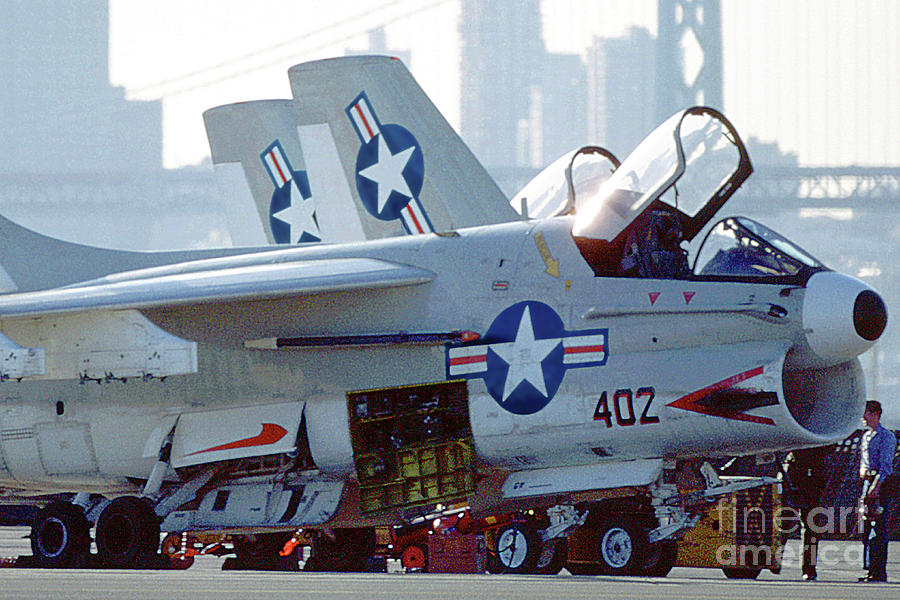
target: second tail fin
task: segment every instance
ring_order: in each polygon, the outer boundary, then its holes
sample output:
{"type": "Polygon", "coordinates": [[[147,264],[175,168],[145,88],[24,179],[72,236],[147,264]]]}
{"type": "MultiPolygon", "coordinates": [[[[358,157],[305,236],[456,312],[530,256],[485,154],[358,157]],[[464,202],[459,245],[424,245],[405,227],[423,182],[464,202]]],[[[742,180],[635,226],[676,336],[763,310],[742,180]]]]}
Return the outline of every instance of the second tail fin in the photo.
{"type": "Polygon", "coordinates": [[[366,239],[353,199],[334,150],[329,155],[302,152],[292,100],[265,100],[225,105],[207,110],[203,115],[220,193],[225,204],[228,222],[235,245],[247,245],[325,241],[332,242],[360,241],[366,239]]]}
{"type": "Polygon", "coordinates": [[[213,160],[234,241],[240,245],[266,243],[347,242],[513,221],[519,218],[490,176],[424,93],[400,61],[386,57],[370,56],[332,59],[297,65],[288,71],[295,99],[258,101],[219,106],[203,113],[213,160]]]}

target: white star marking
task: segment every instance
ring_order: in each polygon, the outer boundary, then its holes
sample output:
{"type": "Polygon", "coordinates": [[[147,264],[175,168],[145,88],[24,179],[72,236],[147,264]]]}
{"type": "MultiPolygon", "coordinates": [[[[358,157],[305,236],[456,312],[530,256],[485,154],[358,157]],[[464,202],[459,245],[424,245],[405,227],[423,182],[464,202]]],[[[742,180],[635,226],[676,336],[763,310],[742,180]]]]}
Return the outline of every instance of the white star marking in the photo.
{"type": "Polygon", "coordinates": [[[504,403],[522,381],[528,381],[546,397],[547,393],[541,362],[561,343],[561,339],[535,339],[530,312],[530,307],[526,306],[519,324],[515,339],[511,342],[492,344],[489,348],[499,355],[509,366],[503,393],[504,403]]]}
{"type": "Polygon", "coordinates": [[[378,194],[377,212],[380,214],[383,210],[389,197],[394,190],[412,199],[413,195],[402,173],[416,148],[412,145],[396,154],[392,154],[386,143],[383,135],[378,135],[378,142],[377,161],[372,165],[360,171],[358,174],[369,179],[377,184],[378,194]]]}
{"type": "Polygon", "coordinates": [[[303,233],[307,232],[321,239],[318,227],[313,218],[315,210],[315,205],[312,199],[304,199],[295,182],[292,178],[289,183],[290,189],[290,206],[276,212],[272,216],[288,225],[290,229],[289,242],[294,243],[300,239],[303,233]]]}

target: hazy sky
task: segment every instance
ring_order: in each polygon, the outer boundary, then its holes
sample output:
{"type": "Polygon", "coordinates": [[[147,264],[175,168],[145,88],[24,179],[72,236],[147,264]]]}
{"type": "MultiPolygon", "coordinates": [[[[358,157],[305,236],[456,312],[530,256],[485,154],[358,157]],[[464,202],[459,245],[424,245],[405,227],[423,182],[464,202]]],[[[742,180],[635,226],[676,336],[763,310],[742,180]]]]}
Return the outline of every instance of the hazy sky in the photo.
{"type": "MultiPolygon", "coordinates": [[[[455,0],[260,0],[251,4],[241,0],[156,0],[152,2],[110,0],[110,64],[112,84],[126,87],[129,99],[164,99],[164,163],[168,168],[197,163],[208,155],[201,115],[204,109],[220,104],[251,99],[290,97],[286,68],[299,62],[343,54],[344,48],[366,48],[368,30],[385,24],[389,49],[413,51],[410,69],[450,122],[459,126],[459,3],[455,0]]],[[[900,3],[893,0],[723,0],[724,110],[743,136],[778,142],[783,150],[796,152],[804,165],[900,165],[900,3]]],[[[543,0],[544,34],[549,51],[582,53],[594,36],[620,36],[633,24],[656,31],[656,0],[543,0]]]]}

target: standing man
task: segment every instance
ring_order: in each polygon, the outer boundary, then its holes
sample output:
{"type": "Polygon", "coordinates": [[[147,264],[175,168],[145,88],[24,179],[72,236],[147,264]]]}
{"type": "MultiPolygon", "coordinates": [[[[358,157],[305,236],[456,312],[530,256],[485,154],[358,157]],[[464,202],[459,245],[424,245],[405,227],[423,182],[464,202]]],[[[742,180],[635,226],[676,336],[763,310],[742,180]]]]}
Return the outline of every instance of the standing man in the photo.
{"type": "Polygon", "coordinates": [[[887,488],[894,487],[889,484],[885,487],[885,481],[893,472],[893,463],[896,446],[896,438],[893,432],[883,427],[880,423],[882,408],[878,401],[868,401],[863,416],[867,429],[862,436],[860,450],[860,475],[863,481],[861,504],[865,511],[865,519],[875,521],[870,527],[863,527],[864,557],[868,557],[868,575],[859,580],[870,582],[883,582],[887,580],[886,573],[887,550],[890,533],[888,528],[896,502],[895,491],[887,488]]]}
{"type": "Polygon", "coordinates": [[[835,445],[810,448],[792,451],[787,460],[786,482],[791,505],[799,510],[801,521],[802,576],[803,581],[817,581],[817,572],[818,536],[824,532],[825,524],[817,528],[817,524],[813,522],[816,508],[821,506],[821,495],[827,484],[826,471],[826,460],[834,451],[835,445]]]}

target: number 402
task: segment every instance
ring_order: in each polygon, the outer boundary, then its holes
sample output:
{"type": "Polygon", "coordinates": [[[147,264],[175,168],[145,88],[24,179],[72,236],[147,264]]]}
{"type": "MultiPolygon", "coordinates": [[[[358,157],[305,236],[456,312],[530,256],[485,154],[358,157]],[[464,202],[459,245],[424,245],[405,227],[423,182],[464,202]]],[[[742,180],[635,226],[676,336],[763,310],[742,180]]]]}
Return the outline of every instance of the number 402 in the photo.
{"type": "Polygon", "coordinates": [[[608,428],[613,426],[612,419],[614,414],[617,426],[629,426],[637,424],[651,424],[660,422],[659,417],[649,413],[656,392],[653,387],[642,387],[634,394],[631,389],[617,389],[612,396],[612,412],[609,405],[608,394],[605,390],[599,399],[593,415],[593,421],[603,421],[608,428]],[[644,402],[643,409],[638,420],[635,411],[635,398],[638,403],[644,402]]]}

